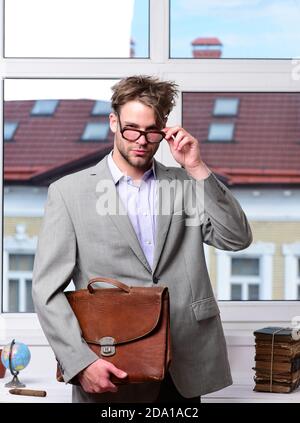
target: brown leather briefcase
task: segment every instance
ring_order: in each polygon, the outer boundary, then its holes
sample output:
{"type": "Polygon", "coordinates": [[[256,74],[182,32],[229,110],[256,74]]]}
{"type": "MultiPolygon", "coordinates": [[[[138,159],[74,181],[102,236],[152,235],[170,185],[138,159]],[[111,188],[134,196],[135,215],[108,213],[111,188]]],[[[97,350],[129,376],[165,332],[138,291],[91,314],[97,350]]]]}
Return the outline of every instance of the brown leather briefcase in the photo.
{"type": "MultiPolygon", "coordinates": [[[[125,371],[128,375],[125,379],[119,379],[112,375],[111,380],[115,384],[133,383],[140,383],[150,381],[159,381],[164,378],[171,361],[171,347],[170,328],[169,295],[168,288],[160,286],[152,287],[128,286],[115,279],[99,277],[90,280],[86,289],[67,292],[66,296],[77,318],[82,331],[82,335],[89,346],[99,357],[112,363],[121,370],[125,371]],[[117,288],[101,288],[92,285],[96,283],[104,282],[115,286],[117,288]]],[[[58,367],[57,367],[57,380],[64,381],[58,367]]],[[[76,377],[69,382],[77,384],[76,377]]]]}

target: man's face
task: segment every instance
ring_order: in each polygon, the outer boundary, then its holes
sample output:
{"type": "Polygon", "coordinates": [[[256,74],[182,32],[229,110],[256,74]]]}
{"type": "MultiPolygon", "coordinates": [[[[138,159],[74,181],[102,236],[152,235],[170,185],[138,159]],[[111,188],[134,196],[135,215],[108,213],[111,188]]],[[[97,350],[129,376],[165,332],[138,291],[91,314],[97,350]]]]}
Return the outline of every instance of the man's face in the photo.
{"type": "MultiPolygon", "coordinates": [[[[120,132],[120,126],[117,115],[110,113],[110,124],[111,130],[115,133],[114,150],[116,150],[128,164],[141,170],[146,170],[150,168],[153,157],[159,147],[159,143],[149,143],[142,134],[137,141],[129,141],[123,138],[120,132]]],[[[140,129],[145,131],[150,129],[159,130],[156,124],[154,112],[150,107],[143,104],[138,101],[130,101],[121,107],[119,115],[122,128],[140,129]]]]}

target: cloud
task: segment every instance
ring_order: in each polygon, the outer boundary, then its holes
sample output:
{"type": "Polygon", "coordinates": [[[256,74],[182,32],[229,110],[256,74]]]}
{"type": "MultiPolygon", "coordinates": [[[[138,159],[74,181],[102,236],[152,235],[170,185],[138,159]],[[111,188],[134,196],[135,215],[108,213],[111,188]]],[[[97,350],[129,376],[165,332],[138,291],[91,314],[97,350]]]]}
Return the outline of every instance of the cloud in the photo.
{"type": "Polygon", "coordinates": [[[273,21],[277,23],[286,22],[298,22],[299,26],[300,4],[300,0],[214,0],[173,0],[173,5],[172,10],[176,15],[188,18],[189,15],[196,16],[222,17],[228,20],[245,20],[249,21],[252,19],[266,18],[268,23],[273,21]]]}

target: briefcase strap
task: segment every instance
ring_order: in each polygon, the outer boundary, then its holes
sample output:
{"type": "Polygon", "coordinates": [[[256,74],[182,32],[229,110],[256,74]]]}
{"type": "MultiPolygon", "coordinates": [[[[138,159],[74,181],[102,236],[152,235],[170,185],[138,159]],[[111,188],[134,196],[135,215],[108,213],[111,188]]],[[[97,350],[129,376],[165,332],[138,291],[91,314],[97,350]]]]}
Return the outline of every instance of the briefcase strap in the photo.
{"type": "Polygon", "coordinates": [[[108,283],[115,286],[128,293],[130,292],[130,287],[127,285],[115,279],[103,277],[97,277],[89,280],[89,282],[87,286],[87,288],[92,295],[95,291],[95,290],[92,285],[93,283],[98,282],[103,282],[108,283]]]}

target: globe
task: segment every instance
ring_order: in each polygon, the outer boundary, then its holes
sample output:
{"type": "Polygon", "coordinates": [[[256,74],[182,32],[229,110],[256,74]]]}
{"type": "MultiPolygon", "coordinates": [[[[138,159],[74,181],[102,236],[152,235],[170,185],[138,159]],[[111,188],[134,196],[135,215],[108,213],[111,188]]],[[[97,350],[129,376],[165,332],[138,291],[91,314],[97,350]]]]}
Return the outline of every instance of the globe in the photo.
{"type": "Polygon", "coordinates": [[[27,345],[23,343],[13,341],[9,344],[5,345],[2,350],[1,360],[5,368],[11,371],[12,375],[14,376],[13,381],[5,386],[26,386],[19,382],[17,377],[18,373],[26,367],[29,363],[31,358],[31,354],[29,349],[27,345]]]}

